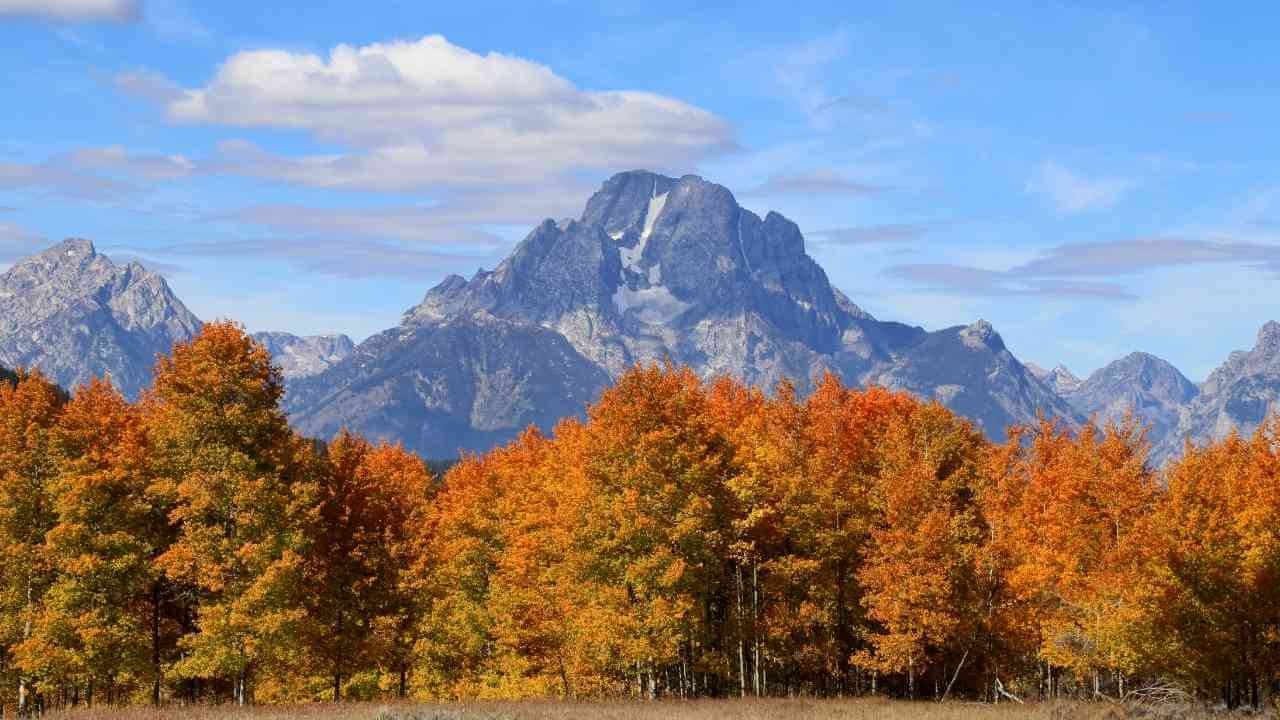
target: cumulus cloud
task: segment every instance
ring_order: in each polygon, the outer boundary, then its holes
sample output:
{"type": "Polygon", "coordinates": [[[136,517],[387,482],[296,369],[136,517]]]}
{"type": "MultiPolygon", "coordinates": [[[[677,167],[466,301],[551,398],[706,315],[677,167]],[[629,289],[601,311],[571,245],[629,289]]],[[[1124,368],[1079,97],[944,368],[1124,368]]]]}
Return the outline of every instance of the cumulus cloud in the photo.
{"type": "Polygon", "coordinates": [[[928,291],[980,296],[1017,295],[1070,296],[1110,299],[1135,299],[1136,294],[1112,280],[1164,268],[1230,264],[1245,266],[1280,274],[1280,245],[1249,242],[1168,237],[1066,244],[1047,249],[1038,257],[1005,270],[993,270],[954,264],[916,264],[891,266],[884,275],[918,285],[928,291]]]}
{"type": "MultiPolygon", "coordinates": [[[[736,147],[731,125],[710,112],[669,97],[635,90],[584,91],[543,64],[500,53],[477,54],[436,35],[417,40],[335,47],[325,56],[281,50],[244,51],[228,58],[205,87],[183,90],[164,105],[174,121],[251,128],[286,128],[306,132],[318,140],[345,148],[347,152],[284,157],[242,143],[225,147],[229,169],[248,174],[328,186],[366,187],[379,190],[500,182],[532,182],[575,171],[637,166],[686,169],[694,162],[736,147]]],[[[141,88],[163,87],[150,77],[141,88]]],[[[139,86],[138,77],[116,82],[139,86]]]]}
{"type": "Polygon", "coordinates": [[[908,224],[881,224],[853,227],[824,229],[809,233],[819,244],[849,246],[903,243],[919,239],[927,230],[924,226],[908,224]]]}
{"type": "Polygon", "coordinates": [[[0,0],[0,16],[34,17],[62,22],[87,22],[97,21],[120,22],[134,22],[142,19],[142,8],[140,0],[0,0]]]}
{"type": "Polygon", "coordinates": [[[1027,190],[1045,198],[1060,212],[1072,213],[1109,208],[1115,204],[1134,187],[1132,181],[1118,178],[1090,178],[1071,170],[1055,161],[1050,160],[1043,162],[1027,184],[1027,190]]]}

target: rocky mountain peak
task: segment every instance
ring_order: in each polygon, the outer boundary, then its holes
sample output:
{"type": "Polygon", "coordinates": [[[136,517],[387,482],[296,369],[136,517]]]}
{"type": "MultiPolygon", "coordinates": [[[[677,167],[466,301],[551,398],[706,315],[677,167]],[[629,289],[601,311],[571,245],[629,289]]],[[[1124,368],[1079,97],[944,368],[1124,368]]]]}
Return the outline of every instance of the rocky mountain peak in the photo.
{"type": "Polygon", "coordinates": [[[1002,339],[991,324],[985,320],[979,320],[969,326],[961,328],[958,332],[960,338],[965,346],[975,349],[988,350],[994,352],[1000,352],[1006,350],[1002,339]]]}
{"type": "Polygon", "coordinates": [[[349,337],[340,334],[300,336],[285,332],[259,332],[252,334],[253,338],[271,353],[287,381],[319,374],[349,356],[356,347],[349,337]]]}
{"type": "Polygon", "coordinates": [[[1023,363],[1031,373],[1060,395],[1064,396],[1078,389],[1083,381],[1071,372],[1065,365],[1059,364],[1051,369],[1046,369],[1030,362],[1023,363]]]}
{"type": "Polygon", "coordinates": [[[96,375],[108,374],[126,395],[134,396],[148,381],[156,353],[168,352],[174,342],[190,338],[201,324],[177,298],[162,277],[136,262],[121,266],[96,251],[91,241],[71,238],[13,265],[0,278],[0,365],[38,367],[64,387],[73,388],[96,375]]]}
{"type": "Polygon", "coordinates": [[[1260,329],[1257,335],[1255,346],[1255,350],[1261,350],[1275,354],[1280,350],[1280,323],[1273,321],[1267,321],[1260,329]]]}
{"type": "Polygon", "coordinates": [[[777,211],[759,215],[741,206],[729,189],[692,174],[676,178],[637,169],[605,179],[576,221],[545,221],[536,226],[493,271],[445,278],[396,327],[367,340],[351,356],[316,376],[296,382],[289,407],[302,430],[321,434],[346,423],[378,435],[404,425],[408,444],[439,448],[440,438],[424,439],[430,432],[478,443],[510,436],[530,422],[553,424],[552,409],[581,408],[580,400],[637,363],[675,361],[705,377],[726,374],[767,389],[788,378],[804,394],[824,372],[833,372],[851,385],[884,384],[940,400],[999,438],[1008,424],[1034,421],[1038,410],[1075,417],[1068,406],[1014,358],[989,322],[934,331],[872,318],[832,286],[825,272],[806,252],[802,229],[777,211]],[[574,403],[533,401],[549,394],[574,403]],[[514,357],[511,346],[537,357],[514,357]]]}

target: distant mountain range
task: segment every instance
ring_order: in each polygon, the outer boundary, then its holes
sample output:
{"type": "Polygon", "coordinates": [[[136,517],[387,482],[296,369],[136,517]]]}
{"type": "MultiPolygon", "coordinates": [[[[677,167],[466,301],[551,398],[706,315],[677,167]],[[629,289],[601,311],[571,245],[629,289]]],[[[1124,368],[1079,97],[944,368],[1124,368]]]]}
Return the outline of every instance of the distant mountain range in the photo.
{"type": "MultiPolygon", "coordinates": [[[[403,315],[401,323],[356,345],[342,335],[300,337],[278,332],[254,335],[275,357],[289,382],[285,405],[300,432],[325,438],[345,426],[441,458],[506,442],[531,423],[548,429],[561,417],[581,414],[604,387],[635,363],[673,361],[708,377],[725,373],[766,388],[789,378],[803,394],[826,371],[856,385],[879,384],[938,400],[1000,440],[1009,424],[1032,422],[1041,411],[1077,427],[1086,417],[1120,418],[1130,411],[1150,426],[1156,462],[1179,452],[1184,438],[1202,442],[1238,428],[1250,432],[1280,400],[1280,324],[1265,325],[1253,350],[1234,354],[1199,387],[1159,357],[1134,352],[1081,380],[1061,366],[1049,371],[1018,361],[986,321],[934,331],[874,318],[832,287],[823,269],[806,254],[800,228],[777,212],[759,216],[741,207],[728,189],[692,175],[678,179],[637,170],[615,176],[589,199],[580,218],[539,224],[496,269],[465,278],[450,275],[403,315]]],[[[0,279],[0,366],[37,366],[68,388],[104,372],[131,397],[148,383],[154,356],[196,332],[200,324],[158,275],[135,263],[116,265],[83,240],[69,240],[12,266],[0,279]]]]}
{"type": "MultiPolygon", "coordinates": [[[[96,376],[108,375],[127,397],[135,398],[149,383],[157,354],[168,353],[175,343],[192,338],[202,324],[175,295],[162,277],[136,262],[120,265],[98,252],[89,240],[68,239],[34,256],[19,261],[0,276],[0,367],[37,367],[63,388],[72,389],[96,376]]],[[[255,337],[274,353],[287,378],[316,374],[349,353],[353,346],[346,336],[297,337],[286,333],[259,333],[255,337]]]]}

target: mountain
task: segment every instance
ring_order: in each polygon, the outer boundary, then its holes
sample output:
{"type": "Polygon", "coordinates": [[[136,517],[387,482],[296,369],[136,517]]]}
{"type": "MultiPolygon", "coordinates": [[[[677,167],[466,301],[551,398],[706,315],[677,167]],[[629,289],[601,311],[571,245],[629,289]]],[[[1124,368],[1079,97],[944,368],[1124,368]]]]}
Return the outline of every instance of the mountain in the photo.
{"type": "Polygon", "coordinates": [[[1007,423],[1033,421],[1037,408],[1074,418],[1071,408],[1014,357],[988,323],[929,332],[917,327],[877,320],[832,287],[823,269],[806,254],[800,228],[775,211],[762,217],[741,207],[728,189],[691,175],[677,179],[635,170],[612,177],[589,200],[580,218],[540,223],[496,269],[465,278],[449,276],[406,312],[399,325],[365,341],[348,357],[315,376],[294,380],[285,404],[302,432],[323,437],[345,425],[377,437],[398,439],[428,455],[452,454],[458,448],[483,449],[512,437],[531,422],[547,428],[560,416],[579,414],[601,389],[635,363],[671,361],[689,366],[705,378],[724,373],[767,388],[786,378],[806,393],[825,370],[853,384],[878,382],[938,399],[974,419],[994,437],[1002,437],[1007,423]]]}
{"type": "Polygon", "coordinates": [[[1031,362],[1026,362],[1025,366],[1032,374],[1060,396],[1075,391],[1080,385],[1082,381],[1063,365],[1058,365],[1049,371],[1031,362]]]}
{"type": "Polygon", "coordinates": [[[866,374],[862,379],[863,384],[875,384],[908,391],[919,396],[938,400],[954,411],[972,420],[990,437],[1001,439],[1009,425],[1035,421],[1038,412],[1062,418],[1074,426],[1077,421],[1074,411],[1054,391],[1012,355],[989,322],[979,321],[969,326],[959,326],[921,335],[910,345],[896,349],[891,362],[866,374]]]}
{"type": "Polygon", "coordinates": [[[280,366],[287,381],[318,374],[350,355],[355,347],[350,338],[342,334],[332,335],[298,336],[285,332],[259,332],[252,335],[253,339],[269,351],[280,366]]]}
{"type": "Polygon", "coordinates": [[[1134,352],[1099,369],[1073,388],[1067,388],[1061,395],[1080,414],[1086,417],[1096,417],[1100,423],[1122,420],[1129,411],[1141,422],[1151,426],[1148,437],[1157,453],[1156,461],[1167,458],[1163,450],[1176,434],[1185,408],[1199,395],[1199,389],[1170,363],[1147,353],[1134,352]]]}
{"type": "Polygon", "coordinates": [[[17,263],[0,276],[0,364],[9,367],[37,367],[63,388],[72,389],[96,375],[108,374],[125,395],[135,397],[149,382],[156,355],[168,352],[174,343],[193,337],[201,323],[177,298],[162,277],[136,262],[119,265],[97,252],[90,241],[72,238],[17,263]]]}
{"type": "Polygon", "coordinates": [[[1225,437],[1235,429],[1246,435],[1252,433],[1268,415],[1280,411],[1280,323],[1272,321],[1264,324],[1258,333],[1254,347],[1247,351],[1232,352],[1224,363],[1212,372],[1199,389],[1199,394],[1181,411],[1176,429],[1156,447],[1158,453],[1165,458],[1181,452],[1184,437],[1200,444],[1225,437]]]}
{"type": "Polygon", "coordinates": [[[351,356],[321,374],[293,381],[285,400],[294,426],[308,436],[329,438],[344,426],[377,438],[399,441],[429,458],[454,457],[459,449],[485,449],[507,441],[531,423],[549,429],[562,417],[578,414],[610,382],[607,373],[576,351],[562,336],[546,328],[519,324],[481,315],[433,323],[409,323],[374,336],[359,345],[351,356]]]}

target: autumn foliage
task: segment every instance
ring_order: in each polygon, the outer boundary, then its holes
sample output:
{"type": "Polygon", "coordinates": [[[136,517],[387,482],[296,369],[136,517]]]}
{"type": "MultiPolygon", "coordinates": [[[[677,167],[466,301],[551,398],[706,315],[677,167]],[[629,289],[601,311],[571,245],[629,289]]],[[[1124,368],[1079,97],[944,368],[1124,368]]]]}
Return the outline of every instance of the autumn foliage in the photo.
{"type": "Polygon", "coordinates": [[[463,457],[440,479],[405,449],[347,432],[317,440],[296,436],[280,407],[284,382],[267,353],[234,324],[222,321],[158,361],[153,385],[138,403],[127,402],[104,378],[65,395],[34,370],[0,386],[0,702],[19,712],[78,703],[257,702],[358,698],[676,697],[876,694],[918,698],[1137,697],[1157,684],[1229,706],[1265,703],[1280,680],[1280,423],[1186,453],[1161,471],[1148,465],[1142,427],[1133,422],[1075,428],[1050,421],[1012,430],[1000,446],[940,405],[879,388],[850,389],[828,374],[805,399],[787,385],[759,390],[725,378],[705,382],[686,369],[652,366],[630,370],[585,413],[544,432],[531,428],[506,447],[463,457]]]}

